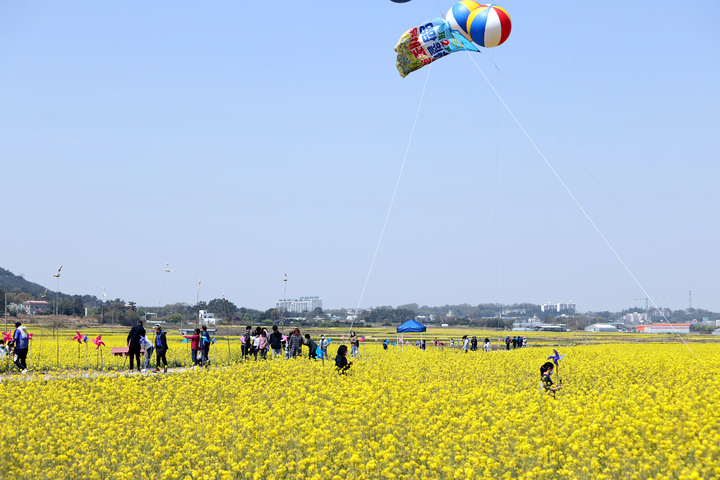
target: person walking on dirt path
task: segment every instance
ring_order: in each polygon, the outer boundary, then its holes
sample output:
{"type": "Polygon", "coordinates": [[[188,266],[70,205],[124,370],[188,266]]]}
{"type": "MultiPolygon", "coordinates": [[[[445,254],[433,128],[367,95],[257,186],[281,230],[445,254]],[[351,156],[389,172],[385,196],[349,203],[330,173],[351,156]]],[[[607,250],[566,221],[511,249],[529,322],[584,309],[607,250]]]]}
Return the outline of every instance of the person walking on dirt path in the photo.
{"type": "Polygon", "coordinates": [[[197,366],[200,362],[200,359],[198,357],[198,353],[200,350],[200,336],[201,330],[198,328],[196,328],[193,335],[185,335],[184,338],[191,340],[191,356],[193,367],[197,366]]]}
{"type": "Polygon", "coordinates": [[[13,359],[15,364],[22,373],[27,373],[27,368],[26,359],[29,348],[29,335],[25,326],[23,326],[21,322],[16,322],[15,325],[16,329],[13,335],[13,342],[14,354],[13,359]]]}
{"type": "Polygon", "coordinates": [[[164,332],[159,324],[155,324],[154,328],[156,335],[154,344],[156,352],[156,367],[155,372],[159,372],[160,365],[161,361],[164,367],[163,373],[167,373],[167,365],[166,354],[168,347],[166,336],[166,332],[164,332]]]}
{"type": "Polygon", "coordinates": [[[129,364],[130,362],[129,370],[133,372],[134,366],[134,359],[137,363],[138,372],[142,367],[140,362],[141,344],[141,338],[146,336],[146,332],[143,326],[143,320],[138,320],[137,324],[133,326],[127,336],[128,354],[130,359],[129,364]]]}

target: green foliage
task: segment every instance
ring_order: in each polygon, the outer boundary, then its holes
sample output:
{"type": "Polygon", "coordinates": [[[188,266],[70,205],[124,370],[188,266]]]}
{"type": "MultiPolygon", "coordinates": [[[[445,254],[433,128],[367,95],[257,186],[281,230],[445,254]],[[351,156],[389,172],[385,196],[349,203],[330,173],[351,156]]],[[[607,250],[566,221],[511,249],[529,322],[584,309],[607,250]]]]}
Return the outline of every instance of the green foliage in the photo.
{"type": "Polygon", "coordinates": [[[403,309],[395,309],[384,307],[386,308],[380,308],[374,309],[370,312],[365,312],[360,318],[367,323],[382,323],[401,324],[415,317],[415,313],[413,310],[403,309]]]}
{"type": "Polygon", "coordinates": [[[167,316],[162,319],[169,323],[179,323],[181,322],[183,317],[182,314],[178,313],[174,313],[172,314],[167,316]]]}

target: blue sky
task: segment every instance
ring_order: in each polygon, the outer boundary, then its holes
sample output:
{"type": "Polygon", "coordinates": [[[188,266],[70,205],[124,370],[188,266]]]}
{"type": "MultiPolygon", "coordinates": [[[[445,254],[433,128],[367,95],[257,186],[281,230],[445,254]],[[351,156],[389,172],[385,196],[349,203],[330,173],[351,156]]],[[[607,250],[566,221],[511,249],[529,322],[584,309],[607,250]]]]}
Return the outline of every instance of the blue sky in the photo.
{"type": "MultiPolygon", "coordinates": [[[[452,2],[417,0],[398,5],[386,0],[332,2],[2,2],[0,12],[0,146],[6,226],[0,240],[0,266],[50,287],[55,269],[64,264],[60,290],[69,293],[107,295],[147,305],[158,304],[166,261],[176,271],[168,276],[162,303],[195,302],[197,280],[202,277],[202,300],[226,296],[237,304],[266,310],[282,295],[282,274],[289,274],[287,297],[322,296],[326,309],[357,306],[398,176],[426,78],[427,86],[393,208],[361,306],[575,300],[580,311],[640,307],[643,293],[553,175],[465,53],[456,53],[401,80],[396,70],[393,47],[403,32],[451,8],[452,2]]],[[[508,42],[473,57],[537,145],[651,297],[678,296],[661,304],[674,308],[686,308],[688,291],[693,289],[693,306],[720,310],[718,237],[719,67],[718,2],[535,2],[515,0],[501,3],[514,21],[508,42]]]]}

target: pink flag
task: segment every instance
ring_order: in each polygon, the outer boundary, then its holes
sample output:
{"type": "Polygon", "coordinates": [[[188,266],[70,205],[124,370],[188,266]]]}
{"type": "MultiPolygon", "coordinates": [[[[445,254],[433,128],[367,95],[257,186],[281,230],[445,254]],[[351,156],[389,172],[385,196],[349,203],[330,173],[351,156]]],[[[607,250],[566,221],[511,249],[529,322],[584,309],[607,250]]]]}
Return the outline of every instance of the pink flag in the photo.
{"type": "Polygon", "coordinates": [[[365,336],[361,337],[360,341],[363,342],[365,341],[365,337],[363,337],[365,336]]]}
{"type": "Polygon", "coordinates": [[[28,335],[29,340],[32,340],[33,336],[32,332],[31,334],[30,332],[28,335]]]}
{"type": "Polygon", "coordinates": [[[102,335],[100,335],[95,339],[94,338],[93,342],[96,346],[96,350],[100,348],[100,346],[105,346],[105,343],[101,341],[102,335]]]}
{"type": "Polygon", "coordinates": [[[73,337],[73,340],[77,340],[79,342],[77,343],[82,343],[82,338],[83,338],[82,334],[78,331],[76,331],[76,336],[73,337]]]}

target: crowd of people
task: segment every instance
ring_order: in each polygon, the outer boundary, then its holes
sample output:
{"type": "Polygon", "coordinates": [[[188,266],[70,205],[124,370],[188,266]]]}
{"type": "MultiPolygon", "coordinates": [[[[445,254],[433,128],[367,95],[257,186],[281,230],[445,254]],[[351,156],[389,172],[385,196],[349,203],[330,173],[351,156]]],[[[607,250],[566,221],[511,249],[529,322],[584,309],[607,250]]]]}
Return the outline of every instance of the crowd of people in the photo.
{"type": "MultiPolygon", "coordinates": [[[[247,326],[241,338],[241,359],[266,360],[268,356],[289,359],[303,356],[303,347],[307,347],[307,355],[309,359],[329,359],[328,348],[331,340],[322,335],[316,340],[309,334],[302,335],[298,327],[283,335],[275,324],[269,333],[267,328],[247,326]]],[[[155,324],[153,328],[155,335],[153,340],[149,340],[142,319],[130,329],[127,339],[130,372],[134,370],[136,365],[139,371],[150,370],[153,354],[156,358],[154,372],[167,372],[168,364],[166,355],[169,349],[167,334],[160,324],[155,324]],[[145,355],[142,365],[140,358],[144,350],[145,355]]],[[[13,362],[22,373],[27,373],[26,359],[28,354],[30,336],[22,323],[18,322],[11,341],[7,338],[0,340],[0,360],[12,355],[13,362]]],[[[184,335],[184,342],[189,342],[192,368],[209,366],[210,360],[210,347],[214,342],[205,326],[195,329],[191,335],[184,335]]],[[[334,364],[340,373],[346,373],[352,364],[346,357],[355,357],[359,354],[360,338],[352,330],[347,339],[350,349],[344,344],[339,346],[334,364]]],[[[451,338],[445,343],[435,338],[431,341],[432,346],[439,348],[459,348],[465,353],[478,350],[479,343],[477,337],[464,335],[459,342],[451,338]]],[[[507,350],[521,348],[527,346],[527,338],[523,336],[512,337],[508,335],[504,342],[507,350]]],[[[485,338],[481,348],[487,352],[493,350],[489,338],[485,338]]],[[[424,351],[426,347],[426,340],[418,340],[415,345],[424,351]]],[[[384,350],[395,344],[386,339],[382,343],[384,350]]]]}

